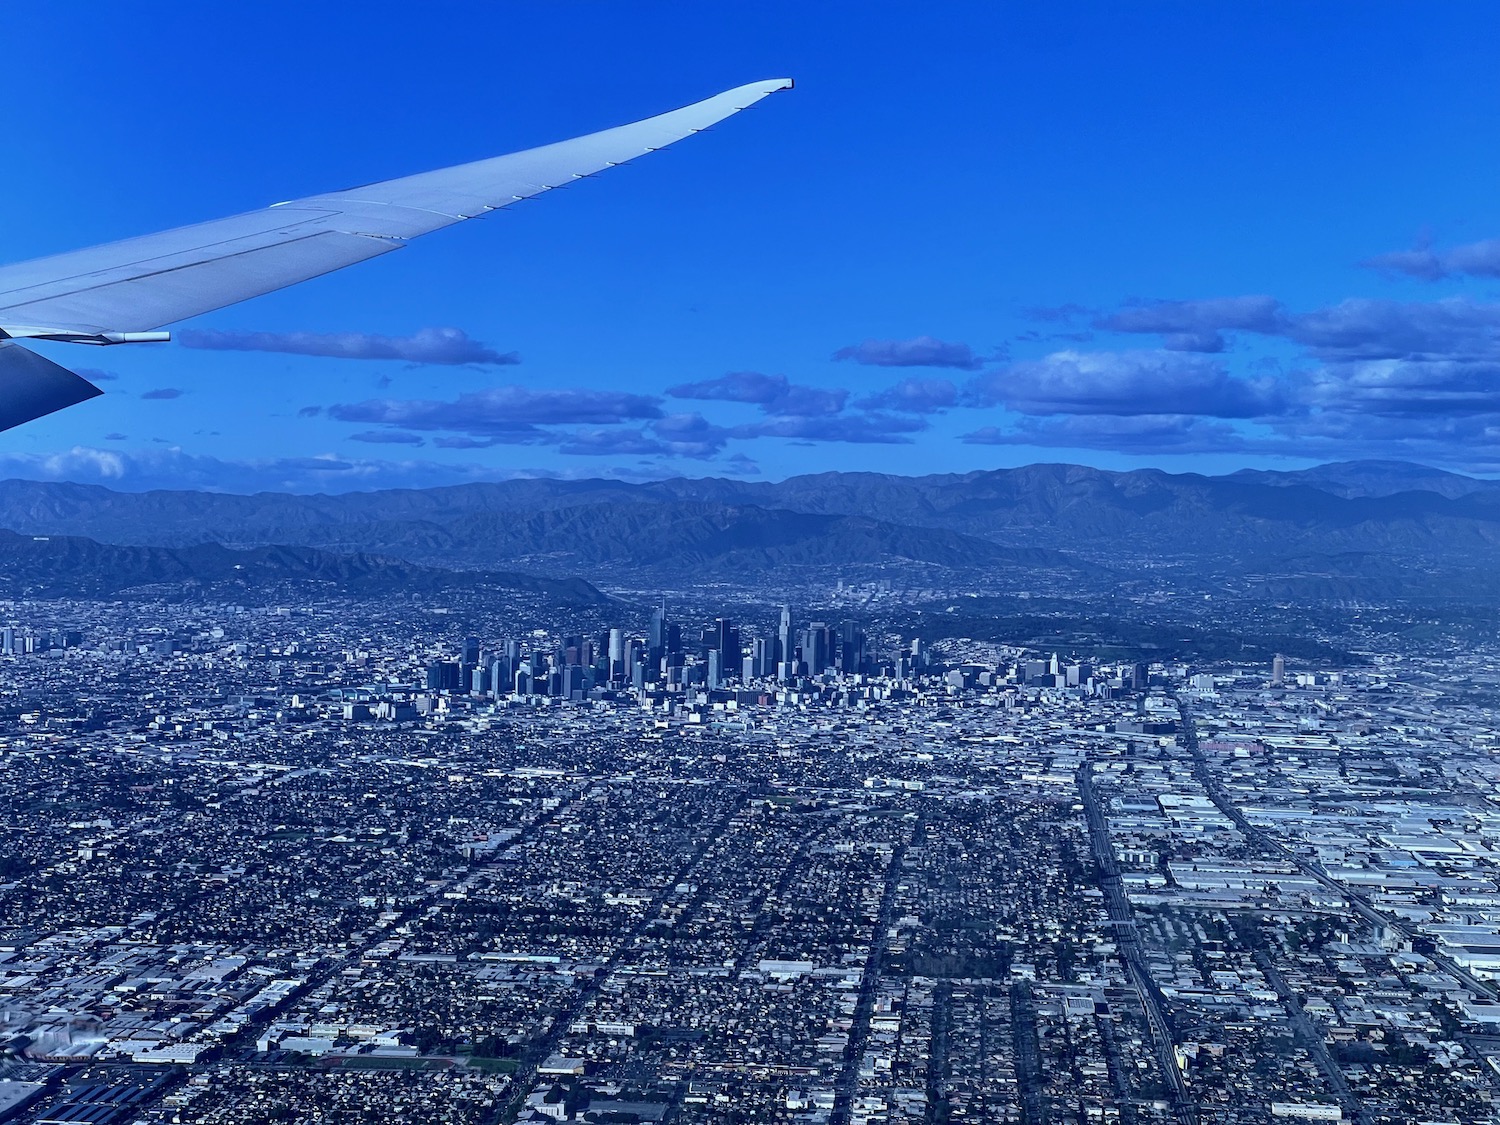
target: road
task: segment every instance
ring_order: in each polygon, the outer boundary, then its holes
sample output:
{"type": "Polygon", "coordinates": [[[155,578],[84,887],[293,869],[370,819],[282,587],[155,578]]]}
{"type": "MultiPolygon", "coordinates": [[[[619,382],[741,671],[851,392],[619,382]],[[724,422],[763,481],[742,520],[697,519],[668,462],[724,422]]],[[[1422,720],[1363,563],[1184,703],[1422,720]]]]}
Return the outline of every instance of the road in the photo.
{"type": "Polygon", "coordinates": [[[1147,1018],[1159,1064],[1170,1089],[1173,1114],[1184,1125],[1195,1125],[1199,1120],[1198,1108],[1176,1062],[1175,1041],[1162,1009],[1159,994],[1146,966],[1144,954],[1135,925],[1132,907],[1123,889],[1106,822],[1093,787],[1090,766],[1086,764],[1077,773],[1077,782],[1084,807],[1094,856],[1100,869],[1102,888],[1122,959],[1131,983],[1138,993],[1147,1018]]]}
{"type": "MultiPolygon", "coordinates": [[[[860,1068],[870,1033],[870,1023],[876,989],[883,969],[897,888],[901,880],[907,843],[904,839],[893,848],[886,872],[881,901],[871,939],[870,953],[865,965],[850,1033],[843,1060],[843,1068],[835,1089],[835,1103],[830,1118],[830,1125],[848,1125],[860,1068]]],[[[923,829],[923,820],[920,814],[908,839],[920,836],[923,829]]]]}
{"type": "Polygon", "coordinates": [[[1022,982],[1017,982],[1011,986],[1010,995],[1013,1045],[1017,1080],[1022,1098],[1023,1122],[1027,1125],[1047,1125],[1047,1113],[1042,1093],[1043,1081],[1039,1048],[1036,1035],[1034,1002],[1029,986],[1022,982]]]}
{"type": "Polygon", "coordinates": [[[1314,1060],[1345,1115],[1351,1118],[1359,1125],[1374,1125],[1374,1118],[1349,1086],[1341,1069],[1328,1050],[1323,1034],[1306,1014],[1299,999],[1265,953],[1257,953],[1255,957],[1257,965],[1275,990],[1287,1012],[1295,1035],[1314,1060]]]}
{"type": "Polygon", "coordinates": [[[942,980],[934,987],[931,1026],[931,1042],[926,1089],[928,1100],[928,1121],[945,1121],[949,1117],[948,1096],[950,1085],[947,1057],[951,1022],[952,985],[942,980]]]}
{"type": "Polygon", "coordinates": [[[539,1043],[534,1042],[528,1049],[524,1060],[514,1073],[511,1096],[491,1118],[492,1125],[516,1121],[524,1109],[525,1099],[534,1086],[539,1065],[557,1051],[572,1024],[581,1017],[604,983],[645,932],[658,918],[663,907],[678,885],[689,880],[711,847],[727,831],[731,820],[742,810],[744,799],[742,795],[728,809],[715,825],[703,833],[691,852],[686,856],[673,876],[658,890],[637,924],[617,945],[613,954],[578,991],[569,1007],[556,1018],[547,1036],[539,1043]]]}
{"type": "Polygon", "coordinates": [[[1118,1100],[1121,1125],[1135,1125],[1137,1118],[1134,1096],[1130,1086],[1129,1077],[1122,1067],[1121,1054],[1109,1020],[1098,1020],[1098,1028],[1104,1047],[1109,1076],[1118,1100]]]}

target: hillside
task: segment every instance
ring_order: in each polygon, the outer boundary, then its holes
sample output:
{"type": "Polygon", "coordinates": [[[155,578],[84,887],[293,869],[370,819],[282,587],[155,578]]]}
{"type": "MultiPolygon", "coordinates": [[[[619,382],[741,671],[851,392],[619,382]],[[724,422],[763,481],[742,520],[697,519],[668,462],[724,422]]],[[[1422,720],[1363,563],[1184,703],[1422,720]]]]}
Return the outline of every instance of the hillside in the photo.
{"type": "Polygon", "coordinates": [[[220,593],[300,590],[306,593],[370,595],[484,588],[536,595],[565,604],[601,603],[609,599],[582,579],[553,579],[518,573],[486,572],[465,574],[366,555],[343,555],[302,547],[269,546],[237,551],[214,544],[177,548],[106,544],[76,536],[38,537],[0,530],[0,593],[7,597],[101,596],[146,587],[213,588],[220,593]]]}
{"type": "Polygon", "coordinates": [[[353,555],[371,554],[441,568],[524,571],[554,576],[576,573],[648,573],[678,582],[795,569],[861,566],[1047,571],[1082,579],[1159,563],[1201,575],[1234,576],[1253,564],[1267,589],[1292,589],[1275,576],[1304,572],[1307,558],[1338,558],[1333,588],[1401,589],[1410,583],[1439,585],[1452,567],[1480,573],[1500,565],[1500,483],[1397,462],[1355,462],[1292,472],[1245,471],[1220,477],[1147,470],[1117,472],[1059,464],[918,477],[865,473],[826,473],[770,482],[683,478],[653,482],[526,480],[336,495],[216,494],[189,491],[117,492],[96,486],[18,481],[0,482],[0,526],[28,535],[75,535],[117,544],[183,548],[213,543],[237,549],[287,544],[353,555]]]}

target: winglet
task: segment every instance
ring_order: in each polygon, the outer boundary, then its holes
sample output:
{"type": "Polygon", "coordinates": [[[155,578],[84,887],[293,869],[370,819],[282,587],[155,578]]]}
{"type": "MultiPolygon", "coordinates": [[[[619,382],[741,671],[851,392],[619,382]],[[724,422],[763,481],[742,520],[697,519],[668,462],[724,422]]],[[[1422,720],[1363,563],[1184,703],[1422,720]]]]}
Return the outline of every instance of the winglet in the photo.
{"type": "Polygon", "coordinates": [[[102,390],[71,371],[9,340],[0,340],[0,430],[5,430],[100,395],[102,390]]]}

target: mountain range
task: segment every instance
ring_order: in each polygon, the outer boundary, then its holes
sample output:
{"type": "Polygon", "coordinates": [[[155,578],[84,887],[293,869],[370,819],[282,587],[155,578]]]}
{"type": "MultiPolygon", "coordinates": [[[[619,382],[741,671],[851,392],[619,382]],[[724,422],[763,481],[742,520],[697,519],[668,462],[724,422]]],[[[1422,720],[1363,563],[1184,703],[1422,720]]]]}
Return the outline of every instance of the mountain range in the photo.
{"type": "Polygon", "coordinates": [[[862,565],[935,567],[950,571],[1045,572],[1084,582],[1138,572],[1143,563],[1227,578],[1256,574],[1265,589],[1294,595],[1300,578],[1316,578],[1325,597],[1363,581],[1389,596],[1413,585],[1486,583],[1500,559],[1500,483],[1401,462],[1347,462],[1296,471],[1243,470],[1223,477],[1144,470],[1119,472],[1062,464],[925,476],[829,472],[773,482],[680,478],[651,482],[536,479],[333,495],[229,494],[188,491],[119,492],[93,485],[12,480],[0,482],[0,525],[24,536],[81,536],[109,544],[180,549],[210,544],[237,550],[277,546],[394,560],[421,567],[560,575],[649,575],[681,581],[862,565]]]}
{"type": "Polygon", "coordinates": [[[210,587],[221,595],[234,592],[261,593],[273,591],[369,596],[397,591],[435,593],[454,590],[501,590],[534,595],[565,604],[604,603],[610,599],[582,578],[550,578],[510,572],[459,572],[366,555],[334,553],[301,547],[273,546],[236,550],[210,543],[182,548],[108,544],[76,536],[30,536],[0,529],[0,596],[11,598],[65,596],[101,597],[144,588],[162,588],[173,592],[210,587]]]}

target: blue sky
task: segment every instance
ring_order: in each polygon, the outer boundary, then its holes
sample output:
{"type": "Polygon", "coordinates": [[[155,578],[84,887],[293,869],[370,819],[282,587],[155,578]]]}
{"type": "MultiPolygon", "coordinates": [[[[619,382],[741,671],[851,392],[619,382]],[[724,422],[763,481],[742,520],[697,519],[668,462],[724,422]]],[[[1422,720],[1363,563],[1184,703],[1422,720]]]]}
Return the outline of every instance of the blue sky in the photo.
{"type": "Polygon", "coordinates": [[[0,92],[10,122],[0,183],[0,260],[14,261],[531,146],[643,117],[751,80],[790,75],[798,87],[675,147],[573,188],[423,239],[403,252],[180,325],[174,344],[97,350],[50,345],[53,359],[108,376],[105,397],[0,435],[0,474],[147,487],[340,490],[549,473],[569,476],[786,475],[832,469],[951,473],[1046,460],[1204,471],[1370,457],[1405,458],[1477,472],[1500,472],[1500,242],[1500,109],[1492,55],[1500,14],[1491,4],[847,4],[262,2],[252,5],[82,0],[10,10],[0,92]],[[495,443],[493,419],[534,420],[540,437],[495,443]],[[364,358],[298,354],[332,347],[364,358]]]}

